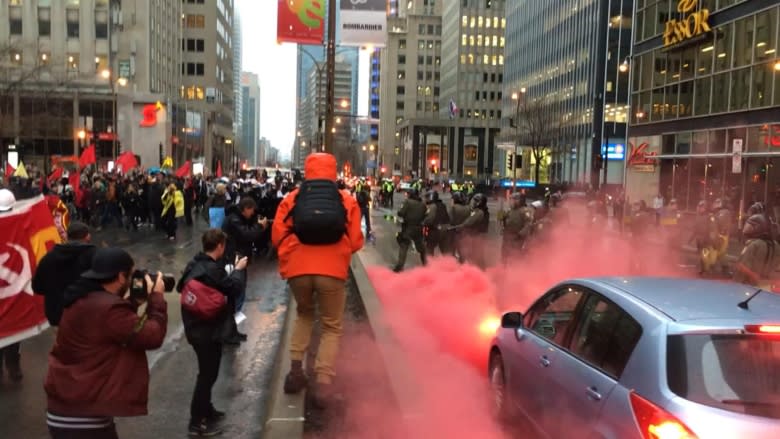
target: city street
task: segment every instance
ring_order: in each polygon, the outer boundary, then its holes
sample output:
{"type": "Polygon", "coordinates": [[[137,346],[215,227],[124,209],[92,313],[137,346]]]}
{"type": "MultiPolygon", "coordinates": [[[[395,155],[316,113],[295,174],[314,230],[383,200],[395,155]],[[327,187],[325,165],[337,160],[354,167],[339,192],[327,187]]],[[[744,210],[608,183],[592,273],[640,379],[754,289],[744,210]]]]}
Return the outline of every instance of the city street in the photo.
{"type": "MultiPolygon", "coordinates": [[[[289,299],[285,284],[279,277],[275,264],[263,261],[249,266],[248,298],[244,311],[248,318],[238,329],[248,334],[248,341],[237,347],[225,347],[219,376],[213,395],[215,407],[228,413],[225,423],[225,438],[257,438],[260,434],[268,397],[268,389],[289,299]]],[[[168,330],[165,342],[161,349],[148,353],[151,370],[149,416],[116,420],[121,438],[147,439],[153,437],[185,437],[189,417],[189,404],[197,373],[196,355],[184,338],[178,293],[166,294],[169,315],[168,330]]],[[[47,355],[54,341],[55,329],[49,329],[43,335],[22,342],[22,365],[25,375],[21,384],[12,383],[7,378],[0,382],[0,437],[9,439],[26,438],[35,439],[48,437],[45,420],[46,398],[42,385],[47,366],[47,355]]],[[[99,245],[110,244],[122,246],[134,257],[136,266],[174,274],[177,278],[190,258],[200,249],[202,222],[194,229],[182,225],[177,242],[168,243],[163,234],[146,230],[136,233],[113,228],[96,233],[92,241],[99,245]]]]}

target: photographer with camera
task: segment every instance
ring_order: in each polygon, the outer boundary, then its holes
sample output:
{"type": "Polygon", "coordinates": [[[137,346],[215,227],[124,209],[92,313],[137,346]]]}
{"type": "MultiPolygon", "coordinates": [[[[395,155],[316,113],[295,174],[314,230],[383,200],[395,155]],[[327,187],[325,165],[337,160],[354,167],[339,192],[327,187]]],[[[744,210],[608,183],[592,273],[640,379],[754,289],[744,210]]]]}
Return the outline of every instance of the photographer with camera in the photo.
{"type": "Polygon", "coordinates": [[[154,277],[134,271],[134,261],[127,252],[119,248],[101,248],[96,251],[90,270],[83,273],[80,279],[66,289],[63,302],[64,308],[54,345],[49,356],[49,365],[44,387],[48,397],[47,422],[52,439],[78,438],[83,439],[113,439],[118,438],[113,418],[147,415],[149,374],[146,351],[157,349],[163,344],[167,328],[167,305],[163,297],[166,282],[160,272],[154,277]],[[144,302],[147,306],[143,315],[138,316],[138,308],[144,302]]]}
{"type": "Polygon", "coordinates": [[[229,275],[225,267],[226,234],[220,229],[209,229],[202,236],[202,251],[189,262],[176,288],[182,295],[182,316],[187,340],[194,348],[198,362],[198,375],[191,403],[191,418],[189,426],[189,434],[199,436],[212,436],[222,432],[217,424],[226,415],[213,407],[211,400],[211,391],[219,373],[223,342],[233,336],[232,332],[235,326],[232,303],[245,290],[247,257],[236,258],[233,269],[229,275]]]}

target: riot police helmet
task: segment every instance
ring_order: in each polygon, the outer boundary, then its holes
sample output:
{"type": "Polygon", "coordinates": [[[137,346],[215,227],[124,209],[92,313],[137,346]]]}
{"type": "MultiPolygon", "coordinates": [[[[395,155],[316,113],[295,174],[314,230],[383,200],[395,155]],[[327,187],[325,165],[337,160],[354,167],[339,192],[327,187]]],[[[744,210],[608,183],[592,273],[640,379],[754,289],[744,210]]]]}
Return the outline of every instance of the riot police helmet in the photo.
{"type": "Polygon", "coordinates": [[[517,208],[525,207],[526,205],[526,198],[525,194],[519,193],[514,193],[511,198],[512,204],[512,208],[518,209],[517,208]]]}
{"type": "Polygon", "coordinates": [[[747,219],[743,229],[743,234],[746,239],[761,239],[770,237],[770,225],[767,217],[763,214],[754,214],[747,219]]]}
{"type": "Polygon", "coordinates": [[[480,193],[476,193],[473,197],[471,201],[472,208],[477,209],[485,209],[487,206],[487,198],[484,194],[480,193]]]}
{"type": "Polygon", "coordinates": [[[466,200],[463,193],[459,191],[457,191],[452,193],[452,199],[454,204],[462,205],[466,205],[466,200]]]}
{"type": "Polygon", "coordinates": [[[752,205],[751,205],[747,211],[747,216],[750,217],[757,214],[764,214],[766,213],[766,209],[764,203],[760,202],[757,202],[752,205]]]}

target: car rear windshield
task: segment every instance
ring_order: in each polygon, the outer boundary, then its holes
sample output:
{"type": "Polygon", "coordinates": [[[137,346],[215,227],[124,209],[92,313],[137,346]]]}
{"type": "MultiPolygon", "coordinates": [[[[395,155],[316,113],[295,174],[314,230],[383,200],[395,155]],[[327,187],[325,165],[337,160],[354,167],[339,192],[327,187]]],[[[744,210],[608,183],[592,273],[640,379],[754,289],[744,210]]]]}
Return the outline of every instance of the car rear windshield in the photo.
{"type": "Polygon", "coordinates": [[[677,395],[687,400],[733,412],[775,419],[780,419],[780,338],[755,335],[742,335],[736,334],[722,335],[693,334],[670,336],[668,341],[667,376],[670,389],[677,395]]]}

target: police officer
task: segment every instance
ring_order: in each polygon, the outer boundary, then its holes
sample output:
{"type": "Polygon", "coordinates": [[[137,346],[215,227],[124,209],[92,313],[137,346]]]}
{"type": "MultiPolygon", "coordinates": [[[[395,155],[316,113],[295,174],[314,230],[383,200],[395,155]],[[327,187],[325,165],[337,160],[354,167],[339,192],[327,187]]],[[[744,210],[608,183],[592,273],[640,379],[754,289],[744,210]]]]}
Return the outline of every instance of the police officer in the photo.
{"type": "Polygon", "coordinates": [[[706,201],[702,200],[697,205],[696,215],[693,234],[690,240],[695,242],[697,249],[697,255],[699,256],[700,268],[699,275],[703,274],[707,272],[715,259],[707,255],[715,254],[715,246],[718,240],[717,227],[714,217],[708,211],[706,201]]]}
{"type": "Polygon", "coordinates": [[[460,254],[462,259],[471,261],[476,265],[482,268],[486,268],[486,264],[484,252],[484,240],[489,230],[489,215],[487,207],[487,197],[483,194],[477,192],[471,200],[469,205],[470,211],[469,217],[466,220],[459,224],[451,226],[451,229],[463,234],[459,237],[460,243],[460,254]]]}
{"type": "MultiPolygon", "coordinates": [[[[451,226],[457,226],[462,224],[471,216],[471,210],[468,205],[466,198],[462,192],[457,191],[452,193],[452,205],[449,214],[451,226]]],[[[456,233],[454,227],[445,228],[447,236],[451,249],[452,255],[456,257],[460,262],[463,262],[460,240],[460,236],[456,233]]]]}
{"type": "Polygon", "coordinates": [[[526,195],[519,193],[515,193],[512,197],[511,209],[506,216],[503,222],[503,227],[502,260],[506,263],[510,261],[511,256],[520,253],[524,247],[527,238],[530,234],[534,223],[534,210],[526,205],[526,195]]]}
{"type": "Polygon", "coordinates": [[[402,229],[397,235],[397,240],[399,244],[399,254],[397,263],[393,269],[396,272],[401,272],[404,268],[406,259],[410,244],[414,243],[415,247],[420,254],[422,264],[426,266],[427,262],[426,251],[423,238],[423,224],[426,214],[426,207],[420,199],[419,191],[415,188],[411,188],[407,193],[407,198],[397,215],[402,221],[402,229]]]}
{"type": "Polygon", "coordinates": [[[426,193],[426,205],[427,209],[426,216],[423,223],[425,232],[425,236],[427,255],[434,256],[437,245],[442,255],[449,253],[449,244],[447,238],[447,234],[442,231],[442,227],[450,224],[450,218],[445,205],[439,198],[438,192],[434,191],[430,191],[426,193]]]}
{"type": "Polygon", "coordinates": [[[766,214],[757,212],[748,218],[743,229],[743,235],[747,240],[736,264],[733,276],[734,281],[762,288],[766,287],[771,274],[780,266],[780,247],[772,231],[772,226],[766,214]]]}

